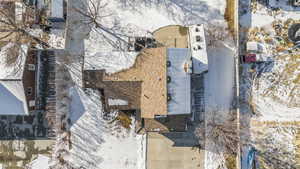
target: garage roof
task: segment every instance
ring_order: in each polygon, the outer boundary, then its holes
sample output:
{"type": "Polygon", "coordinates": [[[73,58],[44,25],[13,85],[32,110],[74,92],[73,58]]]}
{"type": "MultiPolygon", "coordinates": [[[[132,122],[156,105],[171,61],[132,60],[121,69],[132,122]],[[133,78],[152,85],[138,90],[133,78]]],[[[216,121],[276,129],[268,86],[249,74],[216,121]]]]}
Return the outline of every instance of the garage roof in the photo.
{"type": "Polygon", "coordinates": [[[167,71],[167,76],[171,78],[170,79],[169,83],[167,84],[168,94],[171,98],[168,103],[168,115],[186,114],[190,114],[191,112],[191,74],[189,73],[189,69],[191,69],[191,57],[190,50],[186,48],[169,48],[168,47],[167,52],[168,61],[170,61],[170,66],[168,66],[167,71]]]}

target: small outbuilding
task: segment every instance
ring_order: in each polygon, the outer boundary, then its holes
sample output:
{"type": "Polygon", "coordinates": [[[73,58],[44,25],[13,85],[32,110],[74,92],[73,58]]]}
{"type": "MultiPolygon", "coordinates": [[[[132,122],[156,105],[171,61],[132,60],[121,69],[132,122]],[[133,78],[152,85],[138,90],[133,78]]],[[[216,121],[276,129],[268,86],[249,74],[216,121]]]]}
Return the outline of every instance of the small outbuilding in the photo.
{"type": "Polygon", "coordinates": [[[200,74],[208,71],[208,62],[206,46],[206,42],[204,30],[204,25],[202,24],[196,24],[198,25],[193,25],[189,26],[189,47],[190,47],[193,64],[193,73],[196,74],[200,74]]]}

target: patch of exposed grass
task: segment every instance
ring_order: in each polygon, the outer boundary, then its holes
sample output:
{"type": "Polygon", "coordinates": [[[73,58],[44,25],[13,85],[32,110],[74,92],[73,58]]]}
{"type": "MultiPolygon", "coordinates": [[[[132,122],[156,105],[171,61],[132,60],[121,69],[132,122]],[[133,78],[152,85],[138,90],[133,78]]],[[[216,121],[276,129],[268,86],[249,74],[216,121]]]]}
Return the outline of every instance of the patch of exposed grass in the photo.
{"type": "Polygon", "coordinates": [[[129,115],[126,114],[122,112],[120,112],[117,117],[116,119],[121,125],[122,126],[125,128],[129,129],[131,125],[132,121],[129,115]]]}
{"type": "Polygon", "coordinates": [[[185,36],[187,35],[188,31],[188,27],[185,27],[181,26],[180,25],[179,30],[180,35],[185,36]]]}
{"type": "Polygon", "coordinates": [[[225,160],[225,164],[227,168],[228,169],[237,169],[236,162],[236,156],[234,155],[226,155],[225,160]]]}

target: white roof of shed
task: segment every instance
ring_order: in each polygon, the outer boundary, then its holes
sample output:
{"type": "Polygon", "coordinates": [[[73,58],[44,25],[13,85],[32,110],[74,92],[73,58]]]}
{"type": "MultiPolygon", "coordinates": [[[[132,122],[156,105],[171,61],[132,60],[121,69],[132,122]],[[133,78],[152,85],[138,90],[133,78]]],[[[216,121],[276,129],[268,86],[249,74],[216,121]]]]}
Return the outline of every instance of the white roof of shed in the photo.
{"type": "Polygon", "coordinates": [[[208,61],[206,47],[206,42],[205,37],[204,28],[203,24],[199,25],[195,25],[189,26],[189,43],[192,56],[193,64],[193,73],[198,74],[208,70],[208,61]],[[198,41],[197,39],[198,36],[198,41]]]}
{"type": "Polygon", "coordinates": [[[0,81],[0,107],[1,107],[0,111],[0,115],[27,115],[28,113],[28,109],[25,94],[22,81],[18,80],[19,81],[0,81]]]}
{"type": "Polygon", "coordinates": [[[171,101],[168,102],[168,114],[170,115],[185,114],[190,114],[191,112],[191,75],[185,71],[184,67],[190,60],[190,50],[187,48],[168,48],[167,51],[167,55],[168,59],[171,63],[170,67],[167,68],[167,76],[171,77],[171,82],[167,84],[168,90],[168,94],[172,95],[171,96],[171,101]]]}

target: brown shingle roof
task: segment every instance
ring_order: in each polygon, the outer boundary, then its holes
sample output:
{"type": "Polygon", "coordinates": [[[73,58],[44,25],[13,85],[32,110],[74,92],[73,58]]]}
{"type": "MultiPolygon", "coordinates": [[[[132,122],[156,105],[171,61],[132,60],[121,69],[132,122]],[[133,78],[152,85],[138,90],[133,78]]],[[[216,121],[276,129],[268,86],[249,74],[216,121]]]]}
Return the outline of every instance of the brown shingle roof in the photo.
{"type": "MultiPolygon", "coordinates": [[[[103,76],[103,80],[105,83],[109,81],[118,82],[141,82],[141,89],[139,97],[140,97],[141,118],[154,118],[154,115],[167,115],[167,83],[166,78],[167,74],[166,69],[166,48],[161,48],[145,49],[137,58],[134,66],[129,69],[116,73],[110,75],[106,74],[103,76]]],[[[133,89],[128,89],[128,94],[129,92],[133,89]]],[[[127,85],[123,85],[123,89],[124,87],[127,85]]],[[[109,85],[106,87],[110,88],[109,85]]],[[[135,95],[131,97],[136,97],[135,95]]]]}

